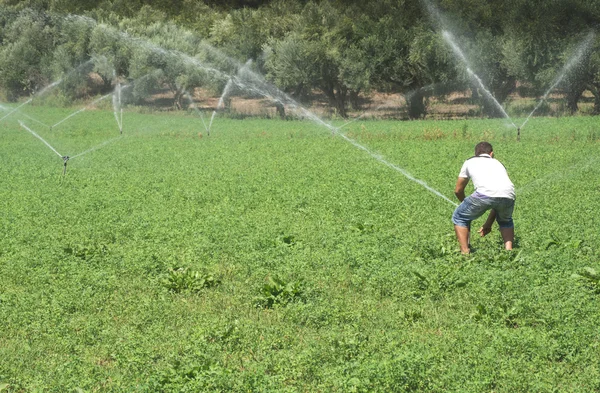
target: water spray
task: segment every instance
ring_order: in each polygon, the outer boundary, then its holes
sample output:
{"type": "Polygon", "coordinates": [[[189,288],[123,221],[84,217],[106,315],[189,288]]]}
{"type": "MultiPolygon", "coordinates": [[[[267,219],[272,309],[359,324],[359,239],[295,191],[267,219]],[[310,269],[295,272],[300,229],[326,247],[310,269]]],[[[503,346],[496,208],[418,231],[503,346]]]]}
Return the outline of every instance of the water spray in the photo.
{"type": "MultiPolygon", "coordinates": [[[[118,35],[127,42],[139,45],[157,53],[174,56],[188,65],[194,66],[217,77],[228,81],[225,89],[221,97],[223,101],[229,89],[234,84],[250,92],[254,92],[273,101],[282,105],[287,105],[307,118],[331,130],[332,135],[338,135],[354,146],[366,152],[381,163],[399,172],[412,181],[416,183],[455,206],[458,205],[423,181],[414,177],[405,170],[392,163],[345,135],[337,132],[336,128],[324,121],[312,112],[305,108],[283,92],[267,83],[262,77],[242,66],[238,69],[251,79],[251,83],[247,84],[238,77],[209,66],[198,59],[176,50],[166,50],[142,39],[131,37],[127,33],[116,31],[118,35]]],[[[91,24],[109,29],[106,25],[98,25],[93,19],[81,17],[77,19],[91,24]]],[[[62,158],[66,156],[59,154],[56,150],[40,137],[21,123],[20,124],[41,140],[62,158]]],[[[226,56],[211,46],[207,46],[212,52],[224,57],[226,56]]],[[[215,112],[208,127],[210,129],[215,112]]],[[[226,58],[234,63],[234,59],[226,58]]],[[[67,161],[63,160],[65,167],[67,161]]]]}
{"type": "Polygon", "coordinates": [[[448,43],[457,57],[462,61],[466,68],[467,73],[476,81],[486,96],[493,102],[496,107],[503,115],[512,125],[515,129],[518,128],[502,106],[485,86],[482,80],[472,70],[470,66],[468,61],[462,51],[459,47],[455,42],[451,34],[447,31],[443,31],[442,34],[447,43],[448,43]]]}
{"type": "Polygon", "coordinates": [[[60,157],[63,161],[64,165],[63,172],[63,177],[66,173],[66,168],[68,159],[69,161],[69,156],[63,155],[59,153],[59,152],[40,136],[35,132],[24,124],[23,122],[19,120],[19,122],[20,126],[29,132],[44,143],[44,144],[60,157]]]}
{"type": "Polygon", "coordinates": [[[357,148],[364,151],[379,162],[400,173],[410,180],[422,186],[427,190],[455,206],[459,206],[454,202],[430,186],[422,180],[416,178],[406,170],[388,161],[380,155],[373,152],[370,149],[344,134],[338,132],[338,129],[325,121],[298,103],[286,94],[271,86],[256,74],[247,70],[246,73],[252,78],[253,85],[249,85],[245,83],[237,77],[231,77],[233,82],[242,89],[257,93],[273,101],[281,104],[290,106],[291,108],[300,112],[305,116],[316,123],[325,127],[331,131],[332,136],[338,135],[345,140],[357,148]],[[262,85],[263,89],[255,87],[256,83],[262,85]]]}
{"type": "Polygon", "coordinates": [[[113,142],[118,139],[123,138],[120,136],[104,142],[85,151],[74,156],[62,155],[51,145],[33,130],[25,125],[20,119],[19,122],[20,126],[29,132],[34,136],[40,140],[50,149],[56,154],[63,160],[63,177],[66,173],[68,161],[78,157],[80,157],[91,152],[99,149],[113,142]]]}
{"type": "Polygon", "coordinates": [[[113,113],[116,121],[119,128],[120,134],[122,134],[122,128],[118,113],[120,108],[121,100],[121,85],[118,81],[115,87],[115,92],[114,90],[112,100],[113,106],[113,113]]]}
{"type": "Polygon", "coordinates": [[[40,140],[49,148],[60,157],[62,158],[65,157],[61,154],[53,147],[46,141],[40,136],[31,129],[25,125],[22,121],[19,120],[19,122],[20,126],[29,132],[33,135],[40,140]]]}
{"type": "Polygon", "coordinates": [[[229,92],[230,89],[232,85],[232,79],[229,79],[225,86],[221,96],[220,97],[216,107],[211,116],[208,127],[208,131],[209,133],[212,126],[213,121],[217,111],[224,105],[224,101],[229,92]]]}
{"type": "Polygon", "coordinates": [[[112,95],[114,95],[114,93],[109,93],[95,100],[89,104],[82,108],[74,112],[55,124],[50,127],[50,129],[52,129],[57,126],[76,115],[86,110],[97,103],[103,100],[112,95]]]}
{"type": "MultiPolygon", "coordinates": [[[[63,82],[63,80],[74,72],[86,66],[91,63],[92,63],[93,59],[90,59],[76,67],[76,68],[68,72],[64,77],[57,80],[41,89],[40,91],[36,93],[30,98],[15,108],[6,115],[0,119],[0,122],[12,114],[18,111],[22,107],[32,102],[34,98],[42,95],[56,86],[63,82]]],[[[36,120],[31,118],[31,120],[38,121],[36,120]]]]}
{"type": "Polygon", "coordinates": [[[1,121],[8,117],[12,114],[18,111],[20,108],[29,103],[34,99],[32,98],[29,99],[15,108],[7,114],[4,117],[0,118],[0,122],[1,121]]]}
{"type": "Polygon", "coordinates": [[[82,152],[70,157],[70,159],[72,159],[80,157],[94,151],[99,149],[113,142],[122,138],[124,137],[120,135],[112,139],[102,142],[102,143],[82,152]]]}
{"type": "Polygon", "coordinates": [[[27,113],[19,112],[21,117],[22,116],[23,116],[30,120],[39,124],[47,128],[49,128],[50,132],[52,130],[52,126],[50,126],[38,120],[33,117],[26,114],[27,113]]]}
{"type": "MultiPolygon", "coordinates": [[[[570,59],[565,65],[553,83],[550,87],[545,93],[529,115],[527,117],[519,128],[519,130],[524,127],[532,116],[540,107],[545,101],[552,90],[561,83],[570,70],[575,64],[579,63],[581,59],[587,51],[592,42],[595,37],[594,31],[590,31],[590,32],[579,46],[575,53],[575,56],[570,59]]],[[[517,138],[520,139],[520,133],[517,138]]]]}
{"type": "Polygon", "coordinates": [[[184,93],[190,105],[199,116],[206,131],[207,131],[207,135],[210,136],[210,128],[206,125],[203,114],[202,113],[196,105],[191,96],[187,90],[184,90],[184,93]]]}
{"type": "Polygon", "coordinates": [[[348,121],[335,129],[339,131],[343,128],[357,121],[371,113],[378,111],[380,108],[384,107],[389,104],[392,100],[388,100],[382,104],[379,105],[373,109],[364,111],[362,114],[348,121]]]}

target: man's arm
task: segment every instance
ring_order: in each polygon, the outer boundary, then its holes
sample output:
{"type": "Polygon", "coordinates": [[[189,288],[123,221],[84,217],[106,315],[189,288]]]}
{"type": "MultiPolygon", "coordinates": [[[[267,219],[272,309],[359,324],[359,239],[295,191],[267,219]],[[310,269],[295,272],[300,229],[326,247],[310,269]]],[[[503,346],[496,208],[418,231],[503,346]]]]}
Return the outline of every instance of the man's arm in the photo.
{"type": "Polygon", "coordinates": [[[492,209],[490,212],[486,221],[483,225],[478,231],[482,237],[490,233],[491,229],[496,217],[496,211],[492,209]]]}
{"type": "Polygon", "coordinates": [[[458,177],[456,184],[454,194],[455,192],[455,195],[461,203],[465,198],[465,189],[469,181],[469,178],[458,177]]]}

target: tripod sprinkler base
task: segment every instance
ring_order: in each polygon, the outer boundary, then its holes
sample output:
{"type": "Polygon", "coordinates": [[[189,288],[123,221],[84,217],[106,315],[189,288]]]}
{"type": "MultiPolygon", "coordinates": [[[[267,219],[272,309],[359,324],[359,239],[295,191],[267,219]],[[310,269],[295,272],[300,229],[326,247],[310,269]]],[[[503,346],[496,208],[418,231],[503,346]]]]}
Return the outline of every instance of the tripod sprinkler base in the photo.
{"type": "Polygon", "coordinates": [[[63,173],[63,177],[66,173],[67,165],[68,160],[69,162],[70,157],[68,156],[62,156],[62,157],[64,164],[63,173]]]}

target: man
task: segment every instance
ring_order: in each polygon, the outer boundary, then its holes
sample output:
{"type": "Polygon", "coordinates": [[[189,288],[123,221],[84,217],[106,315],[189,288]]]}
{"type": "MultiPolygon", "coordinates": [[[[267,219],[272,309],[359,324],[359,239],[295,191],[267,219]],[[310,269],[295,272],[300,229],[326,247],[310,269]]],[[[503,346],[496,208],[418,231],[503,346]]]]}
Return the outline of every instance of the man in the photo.
{"type": "Polygon", "coordinates": [[[494,220],[498,222],[505,249],[512,250],[514,238],[514,225],[512,217],[515,199],[514,185],[509,179],[506,169],[498,160],[494,159],[494,152],[491,144],[487,142],[479,142],[475,148],[475,156],[465,161],[458,176],[455,188],[455,194],[461,203],[455,210],[452,217],[457,238],[460,245],[461,253],[466,254],[470,253],[469,239],[471,222],[483,215],[486,211],[490,210],[487,220],[479,230],[480,235],[484,236],[491,232],[491,228],[494,220]],[[465,189],[470,179],[473,180],[475,190],[473,194],[465,198],[465,189]]]}

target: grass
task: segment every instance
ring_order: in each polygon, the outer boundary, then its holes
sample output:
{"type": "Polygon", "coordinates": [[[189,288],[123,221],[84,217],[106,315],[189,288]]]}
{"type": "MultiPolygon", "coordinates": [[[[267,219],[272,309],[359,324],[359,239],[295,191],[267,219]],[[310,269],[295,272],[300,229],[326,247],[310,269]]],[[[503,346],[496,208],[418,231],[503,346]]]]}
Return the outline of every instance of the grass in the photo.
{"type": "MultiPolygon", "coordinates": [[[[499,232],[472,241],[477,251],[470,257],[460,257],[450,221],[453,205],[316,124],[297,121],[216,119],[208,138],[198,117],[125,113],[123,138],[69,161],[65,178],[62,159],[10,118],[2,122],[1,142],[0,231],[0,392],[178,392],[217,391],[327,392],[491,391],[500,392],[564,391],[587,392],[600,389],[597,274],[600,241],[594,212],[598,203],[597,129],[593,118],[532,119],[522,131],[522,142],[500,121],[412,122],[376,121],[355,122],[342,129],[345,134],[450,198],[459,168],[479,140],[488,139],[517,187],[516,228],[518,248],[512,253],[502,251],[499,232]]],[[[62,154],[74,156],[119,135],[112,112],[85,111],[51,131],[22,119],[62,154]]],[[[26,113],[52,124],[70,113],[32,106],[26,113]]]]}

